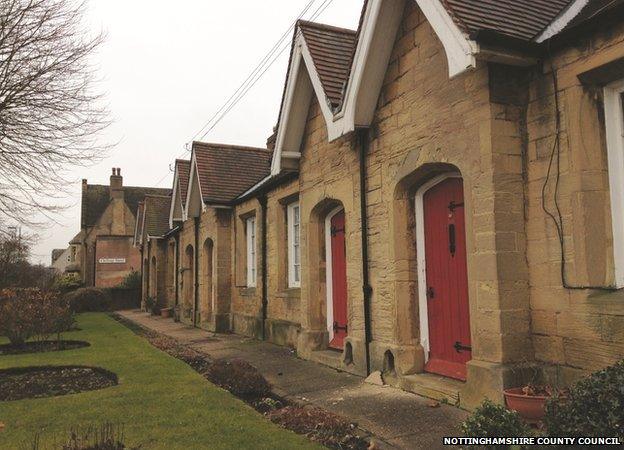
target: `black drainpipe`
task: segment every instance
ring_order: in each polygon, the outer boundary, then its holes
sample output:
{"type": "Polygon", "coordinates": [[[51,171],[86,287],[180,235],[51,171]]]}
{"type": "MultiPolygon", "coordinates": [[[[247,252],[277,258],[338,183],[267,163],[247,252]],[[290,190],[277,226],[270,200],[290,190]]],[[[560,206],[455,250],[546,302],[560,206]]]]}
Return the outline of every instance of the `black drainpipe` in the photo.
{"type": "Polygon", "coordinates": [[[266,332],[266,324],[268,305],[268,294],[267,251],[267,198],[265,194],[263,194],[258,197],[261,209],[261,226],[262,230],[261,235],[262,236],[261,249],[262,293],[262,340],[266,340],[267,337],[266,332]]]}
{"type": "Polygon", "coordinates": [[[146,278],[145,270],[146,270],[144,262],[144,248],[143,244],[140,245],[141,269],[142,278],[141,281],[141,309],[143,306],[143,302],[144,294],[148,294],[143,292],[143,290],[146,285],[146,278]]]}
{"type": "Polygon", "coordinates": [[[369,147],[369,128],[358,128],[357,130],[359,153],[360,203],[361,227],[362,263],[362,270],[364,306],[365,347],[367,376],[371,373],[370,354],[370,342],[372,341],[371,328],[371,304],[372,288],[369,281],[368,237],[367,212],[366,191],[367,193],[367,183],[366,160],[369,147]]]}
{"type": "Polygon", "coordinates": [[[193,322],[194,326],[197,326],[198,301],[199,297],[199,269],[198,265],[199,259],[199,217],[194,217],[194,240],[195,244],[194,255],[194,299],[193,322]]]}
{"type": "Polygon", "coordinates": [[[180,258],[179,239],[179,232],[176,232],[174,239],[175,239],[175,296],[175,306],[178,306],[179,302],[179,262],[180,258]]]}

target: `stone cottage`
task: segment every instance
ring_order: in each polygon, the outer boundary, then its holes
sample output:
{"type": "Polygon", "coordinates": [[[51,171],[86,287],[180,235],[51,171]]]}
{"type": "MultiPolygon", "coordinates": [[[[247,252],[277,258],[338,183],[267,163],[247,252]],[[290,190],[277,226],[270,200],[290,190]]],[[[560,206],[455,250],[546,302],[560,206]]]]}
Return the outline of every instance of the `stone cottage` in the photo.
{"type": "Polygon", "coordinates": [[[120,168],[113,168],[109,185],[88,184],[86,179],[82,180],[81,217],[81,231],[71,242],[71,247],[79,247],[76,253],[84,286],[112,287],[117,285],[133,270],[139,271],[141,267],[140,253],[133,245],[133,239],[136,223],[135,212],[139,203],[147,194],[166,195],[170,194],[170,189],[124,186],[120,168]]]}
{"type": "Polygon", "coordinates": [[[167,232],[163,233],[164,302],[179,309],[181,321],[215,331],[231,331],[290,346],[302,357],[360,375],[382,369],[386,380],[405,389],[471,407],[486,397],[501,399],[503,388],[538,379],[564,385],[624,357],[624,199],[624,110],[624,0],[575,0],[488,2],[465,0],[367,0],[356,31],[301,21],[296,26],[278,124],[268,150],[194,143],[191,161],[177,164],[167,232]]]}

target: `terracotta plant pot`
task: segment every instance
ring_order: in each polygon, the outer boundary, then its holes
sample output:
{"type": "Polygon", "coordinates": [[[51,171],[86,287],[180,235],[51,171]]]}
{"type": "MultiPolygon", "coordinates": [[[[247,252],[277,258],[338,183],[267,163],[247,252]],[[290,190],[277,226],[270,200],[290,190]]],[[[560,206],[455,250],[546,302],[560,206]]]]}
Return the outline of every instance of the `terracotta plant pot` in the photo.
{"type": "Polygon", "coordinates": [[[164,308],[160,310],[161,317],[165,318],[169,318],[172,317],[172,308],[164,308]]]}
{"type": "Polygon", "coordinates": [[[517,388],[512,388],[504,390],[504,395],[507,407],[511,410],[518,412],[523,419],[532,424],[537,424],[543,419],[545,411],[545,402],[551,397],[540,395],[526,395],[523,391],[524,388],[521,387],[517,388]]]}

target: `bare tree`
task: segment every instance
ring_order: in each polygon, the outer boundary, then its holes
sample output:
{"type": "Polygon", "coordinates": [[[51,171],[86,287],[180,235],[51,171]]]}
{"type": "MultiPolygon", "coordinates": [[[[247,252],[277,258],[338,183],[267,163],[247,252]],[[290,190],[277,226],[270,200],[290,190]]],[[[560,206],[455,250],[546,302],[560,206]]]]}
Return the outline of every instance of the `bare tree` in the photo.
{"type": "Polygon", "coordinates": [[[60,207],[54,204],[67,192],[68,170],[76,166],[85,166],[99,159],[108,148],[98,143],[98,132],[108,125],[108,113],[100,95],[94,92],[95,72],[90,56],[103,40],[102,33],[93,36],[83,27],[84,2],[69,0],[0,0],[0,218],[33,226],[35,214],[42,213],[48,217],[60,207]]]}

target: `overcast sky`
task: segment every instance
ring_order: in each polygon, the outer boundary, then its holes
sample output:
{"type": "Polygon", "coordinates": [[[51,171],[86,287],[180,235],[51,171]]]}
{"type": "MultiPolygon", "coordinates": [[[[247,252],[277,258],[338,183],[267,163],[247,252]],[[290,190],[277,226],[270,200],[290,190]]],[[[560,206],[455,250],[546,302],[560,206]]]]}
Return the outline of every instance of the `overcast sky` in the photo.
{"type": "MultiPolygon", "coordinates": [[[[240,0],[236,1],[196,0],[167,1],[155,0],[89,0],[88,25],[95,31],[102,29],[107,33],[107,40],[95,58],[114,122],[101,137],[105,142],[119,142],[107,158],[93,167],[73,171],[72,197],[67,199],[68,209],[55,219],[60,223],[38,231],[42,237],[33,250],[33,260],[49,264],[51,249],[67,247],[69,241],[80,229],[80,179],[87,178],[89,183],[107,184],[112,167],[120,167],[125,185],[170,187],[172,182],[169,166],[176,157],[188,157],[184,147],[237,88],[295,20],[310,0],[240,0]]],[[[289,53],[287,48],[260,80],[225,118],[206,136],[205,141],[258,146],[263,146],[277,119],[289,53]]],[[[363,0],[316,0],[304,18],[309,19],[324,3],[328,6],[314,21],[356,29],[363,0]]]]}

